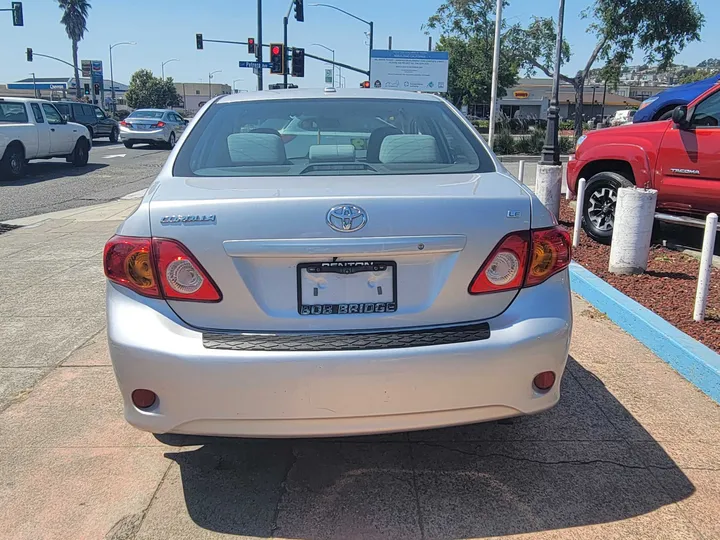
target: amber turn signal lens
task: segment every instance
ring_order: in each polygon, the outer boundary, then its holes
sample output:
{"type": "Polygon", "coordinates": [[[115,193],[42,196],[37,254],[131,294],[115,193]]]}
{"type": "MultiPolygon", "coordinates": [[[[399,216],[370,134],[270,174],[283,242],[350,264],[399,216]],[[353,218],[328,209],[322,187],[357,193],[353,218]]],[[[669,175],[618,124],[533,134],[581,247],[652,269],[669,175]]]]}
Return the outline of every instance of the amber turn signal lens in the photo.
{"type": "Polygon", "coordinates": [[[558,256],[557,250],[555,248],[552,244],[544,240],[534,242],[533,247],[533,252],[530,273],[533,277],[541,279],[553,270],[558,256]]]}
{"type": "Polygon", "coordinates": [[[135,251],[126,258],[126,270],[128,278],[139,287],[145,289],[155,286],[149,252],[145,251],[135,251]]]}

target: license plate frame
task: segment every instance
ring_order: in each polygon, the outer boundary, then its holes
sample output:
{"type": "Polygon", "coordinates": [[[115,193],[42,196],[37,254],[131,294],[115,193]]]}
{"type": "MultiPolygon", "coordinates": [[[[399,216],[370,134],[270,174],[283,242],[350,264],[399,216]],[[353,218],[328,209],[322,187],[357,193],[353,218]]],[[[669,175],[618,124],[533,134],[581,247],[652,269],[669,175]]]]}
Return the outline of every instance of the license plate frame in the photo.
{"type": "Polygon", "coordinates": [[[297,303],[298,313],[302,316],[357,315],[362,314],[393,313],[397,311],[397,262],[387,260],[377,261],[370,261],[329,261],[307,262],[297,264],[297,303]],[[302,286],[303,269],[311,273],[354,274],[368,272],[383,271],[391,268],[392,274],[392,300],[380,302],[362,302],[334,304],[303,304],[303,291],[302,286]]]}

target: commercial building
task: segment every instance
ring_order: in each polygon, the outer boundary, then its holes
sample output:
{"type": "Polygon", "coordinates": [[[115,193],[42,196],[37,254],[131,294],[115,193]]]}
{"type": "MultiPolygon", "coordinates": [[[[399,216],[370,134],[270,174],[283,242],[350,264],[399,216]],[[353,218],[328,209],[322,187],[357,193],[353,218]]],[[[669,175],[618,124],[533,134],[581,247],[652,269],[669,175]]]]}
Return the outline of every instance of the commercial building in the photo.
{"type": "MultiPolygon", "coordinates": [[[[0,85],[0,95],[22,97],[37,97],[50,100],[71,99],[75,98],[75,77],[38,77],[34,79],[32,77],[0,85]]],[[[125,105],[124,96],[129,86],[113,80],[113,85],[115,89],[116,99],[119,109],[125,105]]],[[[90,77],[80,77],[81,96],[92,99],[92,83],[90,77]]],[[[111,80],[105,79],[103,83],[103,93],[105,97],[105,107],[109,108],[111,101],[111,80]]]]}
{"type": "Polygon", "coordinates": [[[182,100],[183,106],[182,108],[190,112],[197,112],[209,99],[218,95],[231,94],[232,90],[230,85],[218,83],[211,84],[199,82],[189,83],[175,82],[174,84],[182,100]]]}

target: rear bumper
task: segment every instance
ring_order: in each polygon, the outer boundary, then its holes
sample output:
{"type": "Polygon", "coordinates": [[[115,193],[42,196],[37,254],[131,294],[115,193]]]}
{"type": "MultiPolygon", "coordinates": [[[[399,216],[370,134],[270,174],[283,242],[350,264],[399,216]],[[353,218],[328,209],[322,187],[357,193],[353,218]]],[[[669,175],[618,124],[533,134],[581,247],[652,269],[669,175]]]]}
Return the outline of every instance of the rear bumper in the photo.
{"type": "Polygon", "coordinates": [[[559,398],[559,387],[567,356],[573,316],[567,270],[536,287],[523,290],[504,314],[490,320],[490,337],[484,340],[440,345],[378,350],[306,351],[243,351],[205,348],[202,333],[183,324],[164,302],[146,299],[113,284],[107,285],[108,335],[112,361],[123,399],[126,420],[142,430],[207,435],[278,437],[348,435],[424,429],[477,422],[539,412],[555,405],[559,398]],[[150,410],[138,410],[129,399],[133,390],[143,388],[155,391],[159,399],[150,410]],[[558,380],[548,393],[539,393],[531,383],[536,374],[549,370],[555,371],[558,380]]]}
{"type": "Polygon", "coordinates": [[[162,142],[166,141],[168,137],[163,129],[147,131],[133,131],[121,128],[120,133],[120,139],[124,142],[162,142]]]}

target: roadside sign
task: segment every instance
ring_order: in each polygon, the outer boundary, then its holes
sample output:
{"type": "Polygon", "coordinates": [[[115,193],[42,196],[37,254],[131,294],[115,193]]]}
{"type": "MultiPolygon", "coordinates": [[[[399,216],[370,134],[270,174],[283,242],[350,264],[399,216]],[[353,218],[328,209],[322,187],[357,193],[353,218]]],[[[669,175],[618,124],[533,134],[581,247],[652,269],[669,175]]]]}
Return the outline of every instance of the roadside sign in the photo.
{"type": "Polygon", "coordinates": [[[372,49],[371,54],[371,67],[370,86],[377,88],[389,88],[412,91],[436,92],[447,93],[447,86],[449,55],[447,51],[419,51],[385,50],[372,49]]]}
{"type": "Polygon", "coordinates": [[[325,70],[325,83],[330,84],[334,83],[333,78],[333,69],[328,68],[326,69],[325,70]]]}
{"type": "Polygon", "coordinates": [[[272,66],[271,62],[244,61],[239,61],[239,68],[252,68],[256,69],[263,68],[268,69],[272,66]]]}
{"type": "Polygon", "coordinates": [[[89,60],[82,60],[81,63],[82,77],[90,77],[91,75],[91,61],[89,60]]]}

